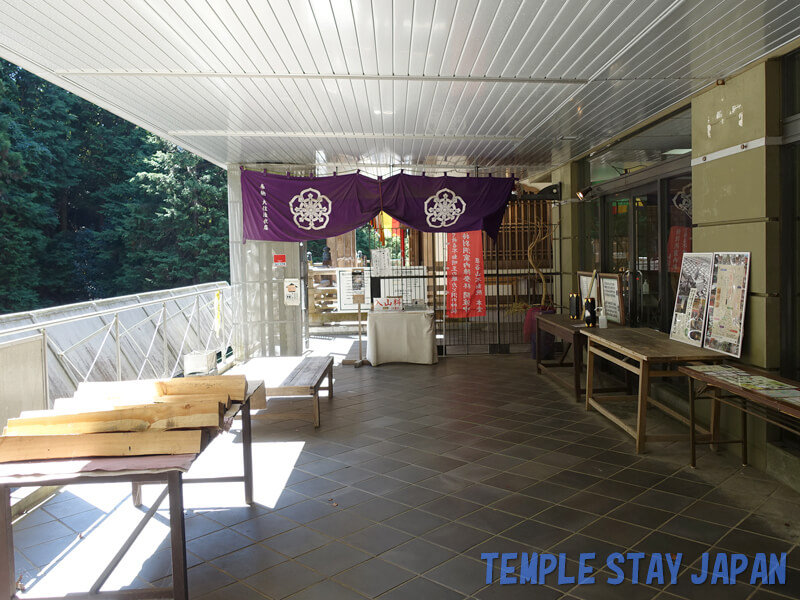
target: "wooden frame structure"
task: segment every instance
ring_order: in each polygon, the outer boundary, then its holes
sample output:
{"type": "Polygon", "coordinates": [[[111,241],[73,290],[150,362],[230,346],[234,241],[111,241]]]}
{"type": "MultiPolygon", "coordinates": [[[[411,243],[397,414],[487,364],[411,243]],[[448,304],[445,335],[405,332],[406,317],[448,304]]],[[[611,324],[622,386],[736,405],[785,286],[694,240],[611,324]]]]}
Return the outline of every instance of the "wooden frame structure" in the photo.
{"type": "MultiPolygon", "coordinates": [[[[645,451],[647,441],[676,441],[687,439],[688,435],[646,435],[647,405],[653,405],[674,418],[688,425],[689,418],[649,396],[651,378],[658,378],[686,376],[677,370],[654,368],[660,364],[669,366],[687,362],[719,363],[726,357],[720,353],[670,340],[668,335],[653,330],[618,327],[606,329],[590,328],[580,329],[581,333],[587,337],[587,353],[586,410],[595,409],[635,439],[637,455],[645,451]],[[638,393],[633,395],[611,396],[595,396],[593,385],[595,357],[602,358],[639,377],[638,393]],[[635,428],[629,425],[604,406],[606,402],[635,401],[637,405],[637,418],[635,428]]],[[[707,430],[701,429],[702,433],[709,434],[707,430]]]]}

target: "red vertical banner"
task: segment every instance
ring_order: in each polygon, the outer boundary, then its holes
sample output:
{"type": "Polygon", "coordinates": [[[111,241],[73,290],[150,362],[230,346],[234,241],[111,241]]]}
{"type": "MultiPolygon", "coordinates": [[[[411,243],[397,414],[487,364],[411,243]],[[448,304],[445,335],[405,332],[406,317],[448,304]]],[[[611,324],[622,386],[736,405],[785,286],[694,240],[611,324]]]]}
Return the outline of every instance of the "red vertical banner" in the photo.
{"type": "Polygon", "coordinates": [[[669,272],[680,273],[683,254],[692,251],[692,231],[691,227],[675,226],[670,228],[668,240],[668,264],[669,272]]]}
{"type": "Polygon", "coordinates": [[[486,315],[482,235],[481,230],[459,233],[447,233],[448,256],[447,269],[448,280],[446,316],[452,318],[477,317],[486,315]]]}

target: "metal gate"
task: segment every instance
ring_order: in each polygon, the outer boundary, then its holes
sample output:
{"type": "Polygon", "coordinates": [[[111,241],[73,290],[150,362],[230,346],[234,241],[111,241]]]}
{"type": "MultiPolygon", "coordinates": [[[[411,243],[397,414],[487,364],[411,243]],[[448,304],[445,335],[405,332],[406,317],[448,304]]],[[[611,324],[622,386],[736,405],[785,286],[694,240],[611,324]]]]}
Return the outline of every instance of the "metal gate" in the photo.
{"type": "Polygon", "coordinates": [[[486,314],[480,317],[452,318],[446,316],[447,264],[446,233],[427,233],[404,229],[388,220],[363,228],[359,235],[362,245],[365,240],[369,249],[390,247],[395,267],[392,276],[383,278],[385,290],[388,283],[394,295],[402,295],[406,304],[416,300],[433,310],[435,315],[437,343],[440,355],[503,353],[528,351],[530,346],[523,336],[524,321],[528,308],[542,303],[552,304],[553,281],[558,274],[554,268],[550,203],[557,198],[558,186],[552,186],[543,193],[514,196],[508,205],[496,243],[483,234],[484,282],[486,293],[486,314]],[[530,259],[541,269],[539,274],[532,268],[530,259]]]}

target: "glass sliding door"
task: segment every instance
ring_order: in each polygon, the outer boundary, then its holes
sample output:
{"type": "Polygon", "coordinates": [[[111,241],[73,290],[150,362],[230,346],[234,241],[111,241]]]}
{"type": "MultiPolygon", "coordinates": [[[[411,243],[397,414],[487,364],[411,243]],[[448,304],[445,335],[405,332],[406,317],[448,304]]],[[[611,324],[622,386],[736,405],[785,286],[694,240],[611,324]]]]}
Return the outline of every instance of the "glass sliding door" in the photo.
{"type": "Polygon", "coordinates": [[[603,271],[621,274],[627,323],[635,326],[646,326],[658,328],[660,324],[659,279],[660,260],[658,226],[658,195],[655,185],[613,194],[602,199],[606,235],[604,244],[603,271]]]}
{"type": "Polygon", "coordinates": [[[631,305],[631,321],[637,326],[659,329],[661,304],[660,283],[659,217],[657,187],[639,190],[632,195],[632,221],[635,258],[630,278],[632,296],[631,305]]]}

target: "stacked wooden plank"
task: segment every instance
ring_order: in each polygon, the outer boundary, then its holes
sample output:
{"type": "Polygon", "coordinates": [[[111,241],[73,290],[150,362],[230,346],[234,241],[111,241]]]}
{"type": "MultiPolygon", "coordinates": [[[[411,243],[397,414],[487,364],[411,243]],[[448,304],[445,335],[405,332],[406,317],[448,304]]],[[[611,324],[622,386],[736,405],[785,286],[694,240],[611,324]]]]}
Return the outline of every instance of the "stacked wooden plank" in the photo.
{"type": "Polygon", "coordinates": [[[193,377],[162,380],[81,383],[73,397],[56,400],[53,410],[24,412],[19,418],[10,419],[0,439],[0,463],[27,460],[166,454],[184,454],[199,453],[210,438],[223,427],[223,417],[232,401],[242,403],[248,390],[245,376],[223,376],[193,377]]]}

